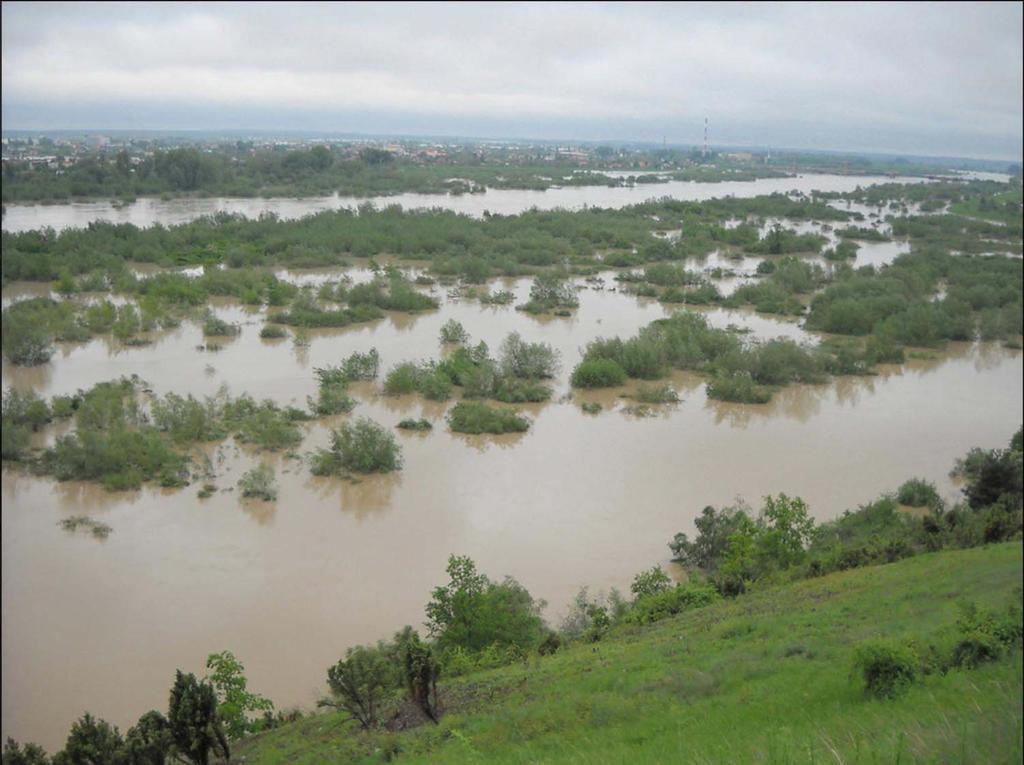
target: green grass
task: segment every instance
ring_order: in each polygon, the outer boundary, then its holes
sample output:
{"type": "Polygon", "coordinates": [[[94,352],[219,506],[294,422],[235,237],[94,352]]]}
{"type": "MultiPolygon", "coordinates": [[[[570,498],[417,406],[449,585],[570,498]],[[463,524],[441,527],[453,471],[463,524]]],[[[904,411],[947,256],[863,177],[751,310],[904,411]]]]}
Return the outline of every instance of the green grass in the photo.
{"type": "Polygon", "coordinates": [[[953,628],[961,599],[998,607],[1016,598],[1022,575],[1022,544],[1013,542],[981,548],[923,555],[894,564],[858,569],[760,591],[646,626],[620,627],[601,643],[572,646],[554,655],[441,683],[442,697],[455,700],[439,726],[429,725],[403,732],[356,733],[338,714],[315,715],[265,733],[239,745],[235,755],[249,763],[403,762],[412,763],[1007,763],[1022,761],[1022,663],[1019,648],[1008,658],[978,668],[928,676],[894,701],[869,699],[851,670],[855,645],[873,637],[931,636],[953,628]]]}

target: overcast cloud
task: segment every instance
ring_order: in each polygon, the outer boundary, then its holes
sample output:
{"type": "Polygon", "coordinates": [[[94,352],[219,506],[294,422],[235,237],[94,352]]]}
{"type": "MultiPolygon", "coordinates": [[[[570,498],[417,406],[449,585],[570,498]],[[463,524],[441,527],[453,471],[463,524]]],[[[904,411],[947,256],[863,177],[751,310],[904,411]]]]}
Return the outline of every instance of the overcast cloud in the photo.
{"type": "Polygon", "coordinates": [[[623,5],[611,4],[186,4],[2,3],[2,108],[4,129],[276,129],[592,140],[667,140],[672,143],[699,143],[705,114],[711,119],[712,143],[954,155],[1017,160],[1022,154],[1022,4],[623,5]]]}

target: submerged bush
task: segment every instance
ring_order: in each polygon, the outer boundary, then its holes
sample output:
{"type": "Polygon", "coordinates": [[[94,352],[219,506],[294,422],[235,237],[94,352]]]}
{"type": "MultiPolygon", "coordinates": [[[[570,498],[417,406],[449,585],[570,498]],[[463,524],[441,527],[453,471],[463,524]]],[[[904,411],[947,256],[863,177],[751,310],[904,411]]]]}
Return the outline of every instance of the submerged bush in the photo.
{"type": "Polygon", "coordinates": [[[212,312],[207,314],[202,326],[204,336],[234,336],[239,334],[241,329],[236,325],[231,324],[215,315],[212,312]]]}
{"type": "Polygon", "coordinates": [[[626,372],[619,363],[611,359],[599,358],[582,361],[574,370],[571,376],[571,383],[574,387],[585,388],[616,387],[624,384],[628,378],[626,372]]]}
{"type": "Polygon", "coordinates": [[[530,421],[512,409],[495,408],[478,401],[463,401],[458,403],[449,411],[447,417],[451,431],[470,434],[480,434],[484,433],[497,434],[528,431],[530,421]]]}
{"type": "Polygon", "coordinates": [[[312,471],[315,475],[344,475],[348,473],[365,473],[388,472],[400,469],[402,464],[401,449],[394,437],[389,431],[368,418],[361,418],[353,422],[346,423],[332,433],[330,449],[319,449],[313,456],[312,471]]]}
{"type": "Polygon", "coordinates": [[[440,332],[440,340],[442,344],[463,344],[469,342],[469,335],[461,323],[453,319],[450,319],[442,325],[440,332]]]}
{"type": "Polygon", "coordinates": [[[277,488],[275,484],[275,472],[271,466],[262,462],[260,465],[246,472],[237,484],[242,491],[242,497],[253,497],[274,502],[277,498],[277,488]]]}
{"type": "Polygon", "coordinates": [[[422,418],[416,419],[407,418],[400,421],[396,426],[399,429],[423,432],[432,430],[432,423],[428,420],[422,418]]]}
{"type": "Polygon", "coordinates": [[[284,328],[275,324],[266,324],[261,330],[259,335],[261,339],[278,339],[287,337],[288,333],[284,328]]]}
{"type": "Polygon", "coordinates": [[[559,368],[558,353],[549,344],[524,342],[518,333],[512,332],[506,337],[500,349],[499,364],[502,374],[509,377],[524,379],[538,379],[554,377],[559,368]]]}

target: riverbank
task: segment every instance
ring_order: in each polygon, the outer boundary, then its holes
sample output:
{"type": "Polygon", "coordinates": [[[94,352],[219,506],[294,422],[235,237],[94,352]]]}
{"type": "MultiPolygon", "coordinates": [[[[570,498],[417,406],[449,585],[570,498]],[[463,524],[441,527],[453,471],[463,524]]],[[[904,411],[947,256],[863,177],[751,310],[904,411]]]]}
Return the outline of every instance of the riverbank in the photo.
{"type": "Polygon", "coordinates": [[[860,642],[877,637],[925,640],[955,624],[960,600],[997,608],[1013,601],[1023,572],[1020,541],[969,550],[925,555],[890,565],[860,569],[762,591],[675,617],[648,627],[624,627],[596,644],[579,644],[554,655],[488,672],[475,673],[443,683],[443,697],[452,707],[437,726],[426,724],[408,731],[359,733],[344,723],[343,714],[317,714],[241,742],[234,756],[254,765],[382,762],[394,758],[403,763],[492,763],[841,762],[1019,762],[1021,755],[1022,664],[1019,648],[1006,658],[975,669],[930,676],[893,701],[868,698],[852,670],[854,650],[860,642]]]}

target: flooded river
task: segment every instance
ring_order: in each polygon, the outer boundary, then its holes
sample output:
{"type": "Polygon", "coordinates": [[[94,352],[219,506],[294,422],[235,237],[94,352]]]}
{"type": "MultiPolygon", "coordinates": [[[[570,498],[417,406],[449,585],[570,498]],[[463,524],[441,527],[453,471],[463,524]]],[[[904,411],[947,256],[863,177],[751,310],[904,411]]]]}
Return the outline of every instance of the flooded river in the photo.
{"type": "Polygon", "coordinates": [[[220,212],[238,213],[253,218],[265,213],[272,213],[286,219],[297,218],[326,210],[355,207],[366,202],[381,206],[397,204],[407,209],[437,207],[481,217],[485,211],[495,214],[517,214],[534,207],[541,209],[579,209],[586,207],[618,208],[665,196],[696,201],[725,196],[746,197],[797,190],[807,194],[813,190],[839,192],[879,183],[922,183],[920,178],[802,174],[793,177],[714,183],[675,181],[658,184],[640,184],[630,187],[580,186],[553,188],[544,191],[491,189],[481,194],[446,195],[411,193],[373,197],[332,196],[303,198],[231,198],[227,197],[171,199],[143,198],[123,206],[108,201],[44,205],[8,205],[2,221],[3,229],[14,232],[47,227],[58,229],[69,227],[82,228],[97,220],[134,224],[143,227],[156,224],[173,225],[220,212]]]}
{"type": "MultiPolygon", "coordinates": [[[[533,317],[508,307],[486,307],[434,288],[441,310],[312,333],[309,348],[258,338],[265,313],[224,299],[213,304],[218,315],[243,327],[219,352],[201,352],[202,332],[193,322],[152,336],[152,345],[128,348],[108,337],[60,347],[50,364],[33,368],[3,367],[3,386],[30,387],[49,397],[133,373],[148,381],[155,393],[210,395],[221,389],[303,406],[316,391],[314,368],[338,363],[352,352],[379,349],[382,374],[398,361],[440,357],[439,329],[454,318],[495,352],[509,331],[555,346],[563,362],[551,403],[522,407],[533,422],[528,433],[498,437],[453,435],[443,423],[448,404],[381,396],[378,382],[355,385],[356,416],[368,416],[391,428],[404,417],[427,417],[436,427],[427,435],[398,432],[405,464],[399,473],[351,482],[313,477],[302,462],[239,448],[231,441],[210,447],[221,491],[203,501],[197,488],[110,493],[91,485],[37,478],[5,466],[2,481],[2,734],[59,749],[73,720],[87,710],[125,729],[149,708],[164,709],[175,668],[202,674],[206,655],[230,649],[244,662],[251,687],[279,705],[312,707],[324,688],[325,670],[354,644],[385,638],[406,623],[421,627],[431,588],[444,582],[448,554],[468,554],[491,577],[513,576],[550,604],[545,615],[556,626],[578,587],[625,589],[636,572],[668,560],[667,543],[678,530],[690,533],[701,508],[745,499],[756,508],[765,493],[802,495],[818,519],[828,519],[917,475],[934,481],[948,500],[958,493],[947,472],[970,447],[1002,447],[1022,422],[1022,354],[993,344],[960,344],[873,376],[784,389],[768,405],[734,405],[708,400],[700,376],[678,373],[672,379],[683,401],[640,418],[623,411],[633,387],[571,395],[567,378],[587,342],[599,336],[627,336],[672,310],[655,301],[623,294],[608,272],[600,285],[579,282],[580,309],[570,318],[533,317]],[[243,501],[232,488],[243,472],[262,460],[275,465],[280,489],[277,504],[243,501]],[[114,529],[106,540],[59,529],[59,520],[87,514],[114,529]],[[604,404],[596,417],[580,411],[585,400],[604,404]]],[[[410,194],[374,199],[374,203],[446,207],[476,215],[541,207],[621,206],[664,194],[688,199],[814,189],[841,190],[888,179],[817,175],[729,184],[674,183],[630,188],[578,187],[537,192],[501,191],[455,197],[410,194]]],[[[81,226],[100,218],[146,225],[175,223],[221,210],[293,217],[363,201],[333,197],[301,200],[141,200],[118,210],[107,204],[8,207],[4,229],[81,226]]],[[[755,336],[815,340],[795,322],[713,307],[702,311],[714,326],[743,326],[755,336]]],[[[759,260],[713,254],[687,266],[727,272],[716,284],[726,293],[753,275],[759,260]]],[[[854,265],[885,264],[908,249],[906,241],[863,243],[854,265]]],[[[323,445],[343,416],[306,425],[302,453],[323,445]]],[[[339,277],[339,272],[282,272],[281,277],[308,284],[339,277]]],[[[45,285],[9,285],[3,302],[48,291],[45,285]]],[[[492,283],[526,299],[529,280],[492,283]]],[[[797,229],[834,235],[819,224],[801,223],[797,229]]],[[[348,272],[358,281],[370,277],[366,269],[348,272]]]]}
{"type": "MultiPolygon", "coordinates": [[[[625,389],[566,397],[569,373],[585,343],[598,336],[627,335],[668,312],[657,302],[616,292],[609,273],[603,289],[583,289],[573,318],[540,318],[439,295],[442,309],[416,316],[393,314],[373,324],[314,332],[309,349],[258,338],[262,313],[225,300],[214,306],[220,316],[244,326],[218,353],[196,351],[202,332],[192,323],[158,334],[148,347],[126,348],[106,337],[61,349],[50,364],[34,368],[3,367],[3,385],[31,386],[48,397],[135,372],[158,393],[212,395],[219,387],[301,405],[317,391],[312,370],[375,346],[382,355],[382,373],[400,360],[439,356],[440,324],[452,317],[496,351],[508,331],[555,346],[563,361],[552,403],[524,407],[533,422],[528,433],[501,437],[469,437],[449,433],[442,419],[448,404],[379,396],[376,383],[357,386],[355,416],[368,416],[391,428],[403,417],[428,417],[436,427],[427,435],[398,434],[406,464],[400,473],[352,482],[315,478],[298,462],[236,448],[231,441],[212,451],[223,490],[261,458],[275,465],[281,489],[277,504],[242,502],[235,490],[198,501],[196,488],[110,493],[94,486],[35,478],[5,467],[2,488],[3,733],[58,749],[72,722],[86,709],[126,729],[144,710],[164,708],[175,668],[201,673],[208,653],[230,649],[245,663],[251,687],[282,705],[312,706],[324,687],[325,671],[351,645],[386,637],[406,623],[420,627],[431,588],[442,583],[448,554],[468,554],[492,577],[512,575],[550,604],[546,615],[556,624],[579,586],[627,588],[633,573],[668,560],[667,543],[677,531],[689,531],[701,508],[783,491],[805,497],[817,519],[827,519],[919,475],[935,481],[948,499],[957,493],[946,473],[967,448],[1003,446],[1022,421],[1022,354],[991,344],[956,344],[929,360],[883,369],[880,375],[785,389],[767,406],[746,406],[709,401],[699,376],[678,373],[674,379],[683,401],[642,419],[623,412],[625,389]],[[58,529],[60,518],[88,514],[114,528],[106,540],[58,529]],[[582,414],[579,404],[594,399],[606,407],[598,416],[582,414]]],[[[747,326],[759,337],[808,337],[797,324],[739,311],[708,309],[712,324],[747,326]]],[[[324,444],[340,419],[308,425],[303,452],[324,444]]],[[[501,283],[525,299],[528,280],[501,283]]]]}

